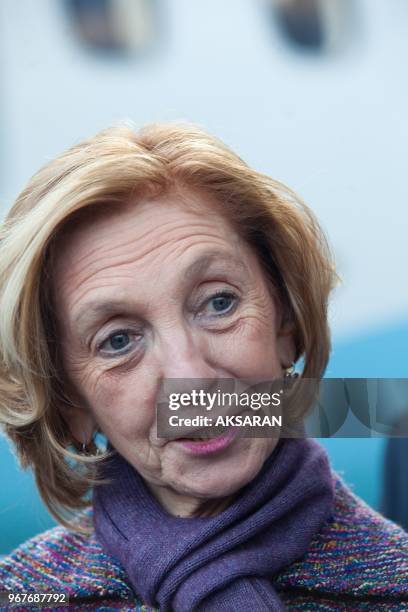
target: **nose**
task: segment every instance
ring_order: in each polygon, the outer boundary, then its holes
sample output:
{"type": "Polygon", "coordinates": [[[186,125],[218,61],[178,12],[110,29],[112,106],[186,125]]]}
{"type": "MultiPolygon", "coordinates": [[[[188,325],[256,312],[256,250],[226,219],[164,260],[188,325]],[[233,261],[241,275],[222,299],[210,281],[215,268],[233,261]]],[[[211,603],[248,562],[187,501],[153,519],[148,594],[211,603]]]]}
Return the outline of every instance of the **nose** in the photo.
{"type": "Polygon", "coordinates": [[[180,326],[178,329],[172,328],[166,336],[162,335],[160,343],[160,357],[162,379],[179,379],[187,381],[193,379],[214,379],[219,375],[216,364],[212,361],[209,349],[208,342],[205,338],[197,338],[190,330],[180,326]]]}
{"type": "Polygon", "coordinates": [[[209,339],[198,332],[180,324],[162,331],[155,344],[156,357],[159,361],[161,373],[157,390],[157,431],[159,436],[165,440],[188,436],[189,435],[184,429],[169,427],[169,400],[175,393],[178,398],[185,396],[183,404],[178,406],[179,413],[191,418],[202,415],[204,407],[197,400],[193,393],[202,391],[211,393],[217,385],[218,375],[217,363],[212,362],[209,339]]]}
{"type": "Polygon", "coordinates": [[[160,361],[161,376],[158,382],[157,406],[165,408],[157,411],[157,430],[163,438],[183,437],[179,428],[169,427],[169,400],[174,393],[180,398],[185,394],[184,403],[179,408],[179,413],[192,418],[202,415],[204,407],[201,392],[208,393],[216,393],[219,387],[228,391],[230,387],[224,379],[230,380],[227,372],[222,369],[222,363],[217,360],[218,355],[211,348],[211,340],[206,334],[182,325],[168,329],[165,334],[162,329],[156,343],[157,357],[160,361]],[[201,395],[197,400],[197,393],[201,395]]]}

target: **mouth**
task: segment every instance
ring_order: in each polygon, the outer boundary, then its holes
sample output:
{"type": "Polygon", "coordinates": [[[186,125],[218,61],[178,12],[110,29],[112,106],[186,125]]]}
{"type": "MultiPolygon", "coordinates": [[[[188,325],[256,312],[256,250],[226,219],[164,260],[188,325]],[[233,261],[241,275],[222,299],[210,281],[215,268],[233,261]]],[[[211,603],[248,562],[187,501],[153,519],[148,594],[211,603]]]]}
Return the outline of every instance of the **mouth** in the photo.
{"type": "Polygon", "coordinates": [[[206,434],[204,438],[203,432],[200,437],[188,438],[179,438],[173,441],[189,454],[198,455],[207,455],[217,453],[222,451],[229,447],[233,443],[237,436],[237,432],[231,428],[227,428],[217,436],[211,435],[212,436],[206,434]]]}
{"type": "MultiPolygon", "coordinates": [[[[184,436],[177,437],[161,438],[157,440],[159,446],[163,446],[172,443],[180,443],[182,444],[187,443],[189,444],[208,443],[214,440],[218,440],[224,437],[229,432],[231,432],[231,427],[225,427],[219,426],[216,428],[187,429],[184,436]]],[[[234,433],[234,437],[236,437],[237,433],[234,433]]]]}

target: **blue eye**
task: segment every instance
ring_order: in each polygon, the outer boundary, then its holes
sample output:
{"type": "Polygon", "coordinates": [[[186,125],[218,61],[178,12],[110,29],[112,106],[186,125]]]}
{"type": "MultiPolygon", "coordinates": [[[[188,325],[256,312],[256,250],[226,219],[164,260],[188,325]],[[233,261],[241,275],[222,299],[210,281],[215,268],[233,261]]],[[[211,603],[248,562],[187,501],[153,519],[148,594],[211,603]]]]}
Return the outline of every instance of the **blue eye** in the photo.
{"type": "Polygon", "coordinates": [[[232,297],[230,296],[224,295],[220,295],[218,296],[213,298],[210,302],[212,304],[215,311],[220,312],[227,310],[228,310],[231,305],[232,301],[232,297]]]}
{"type": "Polygon", "coordinates": [[[110,337],[107,342],[109,342],[111,346],[115,351],[118,350],[122,350],[128,345],[130,341],[129,334],[128,334],[124,332],[120,332],[122,333],[117,333],[110,337]]]}
{"type": "Polygon", "coordinates": [[[235,295],[231,293],[227,292],[220,292],[215,295],[208,300],[207,304],[209,308],[210,314],[222,315],[230,312],[233,308],[236,303],[237,299],[235,295]]]}
{"type": "Polygon", "coordinates": [[[100,352],[110,356],[119,355],[129,352],[134,344],[134,337],[140,335],[135,333],[134,331],[126,330],[117,330],[99,344],[98,349],[100,352]]]}

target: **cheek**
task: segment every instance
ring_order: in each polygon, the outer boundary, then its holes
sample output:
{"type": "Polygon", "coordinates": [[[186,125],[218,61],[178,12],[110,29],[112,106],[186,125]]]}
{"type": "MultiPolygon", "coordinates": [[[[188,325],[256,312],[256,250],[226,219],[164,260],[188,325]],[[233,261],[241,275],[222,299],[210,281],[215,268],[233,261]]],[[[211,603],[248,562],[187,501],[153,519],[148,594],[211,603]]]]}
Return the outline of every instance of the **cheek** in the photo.
{"type": "Polygon", "coordinates": [[[87,408],[91,411],[103,432],[110,437],[111,434],[126,438],[146,438],[155,420],[155,390],[149,378],[139,371],[136,377],[134,370],[121,371],[91,364],[84,359],[70,360],[69,367],[70,378],[86,404],[87,408]]]}
{"type": "Polygon", "coordinates": [[[150,386],[143,376],[137,375],[137,382],[133,373],[129,372],[125,375],[113,376],[104,374],[99,378],[98,385],[94,388],[94,392],[90,398],[90,405],[102,429],[108,434],[112,431],[117,435],[134,439],[147,437],[155,421],[155,393],[150,391],[150,386]]]}
{"type": "Polygon", "coordinates": [[[236,377],[275,377],[281,375],[281,367],[277,343],[277,330],[276,311],[273,299],[268,295],[260,293],[258,298],[249,301],[247,306],[243,308],[236,325],[228,333],[213,337],[211,341],[212,349],[217,361],[233,372],[236,377]]]}

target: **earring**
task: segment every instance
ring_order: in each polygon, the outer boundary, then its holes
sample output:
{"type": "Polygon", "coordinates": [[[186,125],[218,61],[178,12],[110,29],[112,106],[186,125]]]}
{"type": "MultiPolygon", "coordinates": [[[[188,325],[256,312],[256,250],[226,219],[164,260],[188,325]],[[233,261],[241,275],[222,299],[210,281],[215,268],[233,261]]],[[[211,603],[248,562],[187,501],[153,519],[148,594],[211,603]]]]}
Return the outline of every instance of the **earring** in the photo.
{"type": "Polygon", "coordinates": [[[284,378],[287,379],[296,379],[299,375],[299,373],[295,371],[295,364],[293,361],[291,365],[285,369],[284,378]]]}
{"type": "Polygon", "coordinates": [[[290,367],[285,368],[284,375],[283,383],[284,391],[287,391],[299,376],[299,373],[295,371],[295,365],[293,361],[290,367]]]}
{"type": "Polygon", "coordinates": [[[76,449],[81,455],[90,457],[97,456],[101,455],[101,450],[96,444],[93,436],[92,439],[89,443],[78,442],[76,439],[73,439],[73,444],[76,449]]]}

